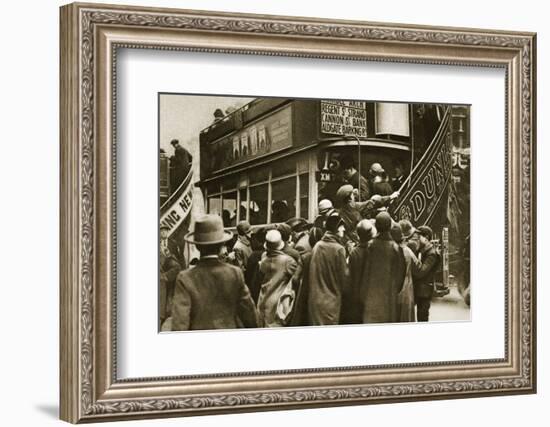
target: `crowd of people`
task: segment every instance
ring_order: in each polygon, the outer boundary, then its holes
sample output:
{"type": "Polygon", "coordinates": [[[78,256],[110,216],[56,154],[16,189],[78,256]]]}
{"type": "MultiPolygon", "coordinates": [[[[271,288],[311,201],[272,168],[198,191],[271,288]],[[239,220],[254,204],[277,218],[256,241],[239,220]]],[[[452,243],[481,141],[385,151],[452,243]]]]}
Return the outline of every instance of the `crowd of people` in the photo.
{"type": "Polygon", "coordinates": [[[225,230],[222,218],[217,215],[204,215],[196,220],[193,232],[187,234],[186,241],[198,248],[201,258],[193,260],[188,268],[183,268],[184,262],[161,230],[161,273],[160,316],[161,330],[192,330],[324,325],[428,321],[430,306],[434,290],[434,276],[442,258],[433,242],[433,232],[429,226],[423,225],[416,228],[408,220],[394,221],[386,208],[400,193],[381,195],[357,178],[356,187],[351,176],[350,184],[344,184],[336,191],[335,206],[331,200],[323,199],[318,203],[318,215],[312,223],[302,218],[293,218],[284,222],[254,229],[246,220],[236,225],[236,240],[231,232],[225,230]],[[363,202],[356,201],[359,190],[364,192],[363,202]]]}

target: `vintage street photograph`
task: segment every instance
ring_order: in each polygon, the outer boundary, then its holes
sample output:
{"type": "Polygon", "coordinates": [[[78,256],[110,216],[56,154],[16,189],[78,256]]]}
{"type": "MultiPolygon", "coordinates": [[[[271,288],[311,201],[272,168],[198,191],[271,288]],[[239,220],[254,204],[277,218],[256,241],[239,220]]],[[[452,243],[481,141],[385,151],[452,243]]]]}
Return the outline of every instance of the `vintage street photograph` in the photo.
{"type": "Polygon", "coordinates": [[[160,332],[248,328],[470,321],[470,105],[327,99],[313,99],[159,93],[159,244],[158,319],[160,332]]]}

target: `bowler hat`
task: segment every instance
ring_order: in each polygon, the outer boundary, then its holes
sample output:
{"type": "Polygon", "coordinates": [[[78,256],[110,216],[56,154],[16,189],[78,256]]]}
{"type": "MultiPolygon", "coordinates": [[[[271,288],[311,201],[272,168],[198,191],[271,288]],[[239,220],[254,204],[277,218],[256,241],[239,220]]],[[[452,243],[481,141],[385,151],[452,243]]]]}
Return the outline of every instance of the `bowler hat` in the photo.
{"type": "Polygon", "coordinates": [[[251,227],[248,221],[240,221],[237,225],[236,229],[239,235],[246,235],[250,233],[251,229],[251,227]]]}
{"type": "Polygon", "coordinates": [[[342,186],[337,190],[336,197],[340,200],[344,200],[348,197],[350,196],[353,191],[353,186],[349,184],[347,184],[342,186]]]}
{"type": "Polygon", "coordinates": [[[325,224],[325,228],[329,231],[333,233],[337,232],[340,225],[345,225],[344,221],[338,213],[334,213],[330,215],[329,215],[327,219],[325,224]]]}
{"type": "Polygon", "coordinates": [[[376,228],[380,233],[389,231],[390,230],[392,225],[392,221],[391,217],[388,213],[384,211],[377,214],[375,220],[375,226],[376,228]]]}
{"type": "Polygon", "coordinates": [[[184,240],[195,245],[210,245],[223,243],[229,240],[233,237],[232,233],[224,230],[222,219],[217,215],[207,214],[196,219],[194,231],[185,235],[184,240]]]}
{"type": "Polygon", "coordinates": [[[164,230],[162,229],[169,230],[170,230],[170,227],[164,224],[161,224],[159,228],[159,230],[164,230]]]}
{"type": "Polygon", "coordinates": [[[419,234],[423,236],[429,240],[432,240],[433,236],[433,231],[430,227],[426,225],[423,225],[419,227],[418,226],[417,230],[419,234]]]}
{"type": "Polygon", "coordinates": [[[399,225],[401,229],[404,238],[407,239],[411,237],[417,230],[413,227],[410,221],[406,219],[403,219],[399,221],[399,225]]]}
{"type": "Polygon", "coordinates": [[[278,230],[270,230],[266,233],[265,242],[265,248],[269,250],[279,250],[283,249],[284,245],[284,243],[281,234],[278,230]]]}

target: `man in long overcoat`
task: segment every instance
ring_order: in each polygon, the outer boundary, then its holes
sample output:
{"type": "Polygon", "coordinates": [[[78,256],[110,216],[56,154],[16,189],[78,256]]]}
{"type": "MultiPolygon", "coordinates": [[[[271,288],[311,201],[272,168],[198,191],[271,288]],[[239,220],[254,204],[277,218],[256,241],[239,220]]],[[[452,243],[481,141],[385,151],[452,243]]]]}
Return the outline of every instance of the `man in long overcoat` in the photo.
{"type": "Polygon", "coordinates": [[[342,295],[348,286],[349,274],[346,262],[346,251],[342,243],[345,228],[342,218],[336,212],[328,217],[326,223],[327,230],[320,242],[317,243],[313,249],[309,269],[309,288],[308,308],[311,325],[334,325],[339,323],[341,311],[342,295]]]}
{"type": "Polygon", "coordinates": [[[244,281],[243,273],[239,268],[221,261],[218,256],[222,245],[232,238],[232,234],[224,231],[222,219],[217,215],[205,215],[197,219],[194,232],[188,233],[185,237],[186,241],[197,246],[201,254],[200,259],[195,267],[183,271],[177,276],[172,307],[172,330],[232,329],[239,327],[258,327],[257,313],[249,291],[244,281]]]}
{"type": "Polygon", "coordinates": [[[386,212],[381,212],[376,217],[375,226],[379,233],[377,237],[373,239],[369,245],[367,263],[363,274],[361,298],[363,303],[363,323],[389,323],[398,321],[397,295],[403,285],[404,275],[397,272],[405,272],[403,265],[404,261],[402,253],[390,234],[392,223],[390,215],[386,212]]]}
{"type": "Polygon", "coordinates": [[[366,268],[368,253],[368,245],[377,232],[371,220],[363,219],[357,224],[356,231],[359,237],[359,243],[351,252],[349,258],[350,285],[348,291],[344,293],[343,297],[341,319],[341,323],[346,324],[358,324],[362,323],[362,304],[360,296],[361,292],[361,285],[365,266],[366,268]]]}

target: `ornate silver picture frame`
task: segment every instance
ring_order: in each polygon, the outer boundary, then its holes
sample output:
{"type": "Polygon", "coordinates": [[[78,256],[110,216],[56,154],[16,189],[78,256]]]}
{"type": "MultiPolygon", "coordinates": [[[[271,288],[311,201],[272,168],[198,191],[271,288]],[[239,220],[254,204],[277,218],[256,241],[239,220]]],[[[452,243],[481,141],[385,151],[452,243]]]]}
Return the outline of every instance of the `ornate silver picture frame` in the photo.
{"type": "Polygon", "coordinates": [[[61,149],[60,262],[60,417],[71,423],[314,407],[530,393],[536,391],[536,34],[474,29],[446,28],[274,16],[252,15],[89,4],[73,4],[61,7],[60,120],[61,149]],[[504,71],[505,127],[504,133],[505,173],[504,251],[498,254],[504,258],[504,358],[334,367],[179,376],[120,379],[116,352],[121,340],[117,332],[117,220],[117,163],[117,85],[116,62],[119,49],[143,49],[211,53],[274,56],[397,63],[500,68],[504,71]]]}

